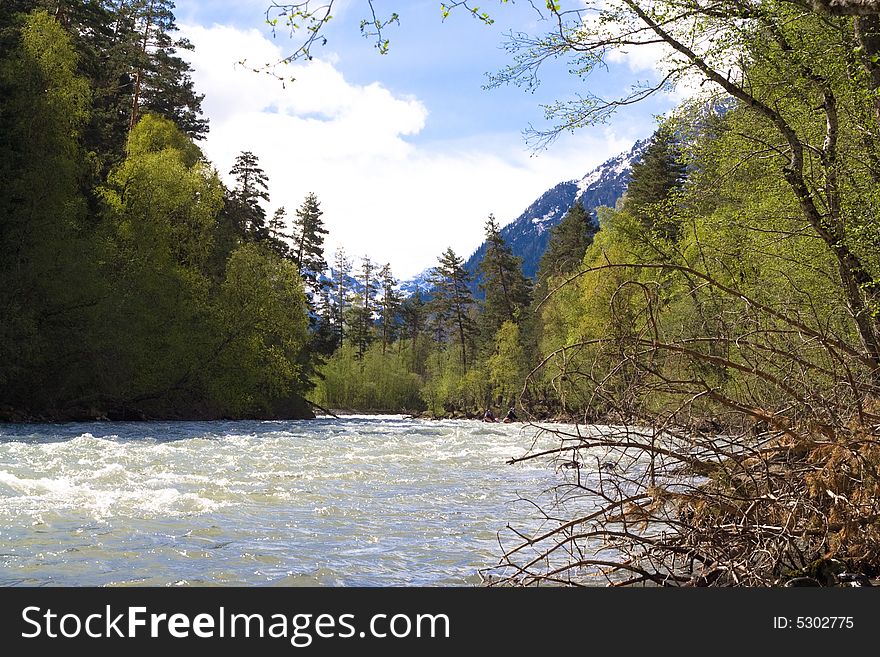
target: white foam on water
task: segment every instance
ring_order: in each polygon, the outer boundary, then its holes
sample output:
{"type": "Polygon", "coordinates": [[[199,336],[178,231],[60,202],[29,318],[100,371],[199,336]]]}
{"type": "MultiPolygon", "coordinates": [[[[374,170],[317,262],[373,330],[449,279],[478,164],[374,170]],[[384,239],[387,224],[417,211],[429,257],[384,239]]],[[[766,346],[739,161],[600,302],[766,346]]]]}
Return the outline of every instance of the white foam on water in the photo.
{"type": "Polygon", "coordinates": [[[112,436],[93,429],[74,431],[66,439],[47,426],[45,436],[0,437],[0,528],[0,553],[7,543],[17,548],[16,559],[7,569],[13,577],[42,571],[38,555],[53,554],[56,583],[101,585],[111,583],[257,583],[312,580],[310,573],[321,573],[317,580],[354,584],[464,582],[497,553],[497,534],[513,516],[529,524],[535,510],[512,502],[521,495],[539,494],[561,478],[545,458],[510,467],[509,460],[559,444],[552,434],[535,439],[535,429],[523,424],[489,425],[475,421],[428,421],[399,416],[359,416],[299,422],[183,423],[112,425],[112,436]]]}
{"type": "Polygon", "coordinates": [[[70,495],[74,488],[75,488],[68,479],[63,478],[57,479],[46,478],[30,479],[21,478],[14,474],[7,471],[0,471],[0,483],[10,488],[14,491],[21,495],[32,496],[57,496],[61,497],[70,495]]]}

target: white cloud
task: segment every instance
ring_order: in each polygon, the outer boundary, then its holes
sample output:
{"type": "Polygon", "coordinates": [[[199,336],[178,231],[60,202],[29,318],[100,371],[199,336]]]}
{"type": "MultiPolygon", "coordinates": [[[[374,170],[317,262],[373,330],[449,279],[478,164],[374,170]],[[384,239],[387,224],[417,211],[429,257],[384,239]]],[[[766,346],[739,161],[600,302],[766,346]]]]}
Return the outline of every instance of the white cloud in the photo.
{"type": "Polygon", "coordinates": [[[195,43],[196,51],[190,55],[196,88],[206,96],[203,106],[212,128],[203,149],[224,177],[240,151],[254,151],[269,178],[272,201],[269,212],[284,204],[290,217],[309,191],[318,194],[328,230],[327,257],[339,245],[355,258],[366,254],[380,263],[389,262],[398,277],[408,277],[435,263],[438,255],[449,245],[465,258],[482,242],[482,227],[490,212],[503,224],[514,219],[541,193],[558,182],[580,176],[609,157],[628,148],[640,132],[615,137],[611,132],[581,132],[550,153],[530,158],[519,133],[426,144],[413,140],[431,119],[429,109],[415,97],[395,95],[379,83],[360,85],[350,84],[331,62],[317,60],[284,68],[284,73],[296,77],[296,82],[284,84],[270,75],[254,73],[235,63],[245,58],[252,66],[280,60],[281,50],[256,30],[243,31],[231,27],[182,25],[182,32],[195,43]]]}

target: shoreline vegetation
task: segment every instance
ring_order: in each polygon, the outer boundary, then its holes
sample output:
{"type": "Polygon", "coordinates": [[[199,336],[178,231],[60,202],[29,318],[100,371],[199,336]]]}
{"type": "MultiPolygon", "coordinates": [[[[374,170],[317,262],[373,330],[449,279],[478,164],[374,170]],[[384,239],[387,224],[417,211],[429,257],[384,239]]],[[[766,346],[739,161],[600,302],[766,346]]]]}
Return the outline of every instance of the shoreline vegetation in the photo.
{"type": "MultiPolygon", "coordinates": [[[[122,15],[123,3],[73,2],[51,15],[40,0],[0,3],[0,399],[0,420],[310,418],[314,408],[402,409],[434,416],[480,417],[485,408],[516,408],[519,417],[578,418],[581,426],[607,417],[607,432],[552,428],[560,447],[513,460],[557,458],[576,465],[557,491],[558,506],[540,510],[559,523],[536,537],[516,534],[492,583],[579,585],[587,577],[614,585],[701,586],[774,586],[806,576],[824,585],[880,574],[880,193],[880,25],[878,15],[828,15],[794,3],[761,3],[760,12],[733,3],[685,11],[661,1],[600,9],[599,32],[548,2],[563,31],[544,39],[512,34],[518,64],[499,79],[513,83],[546,60],[662,42],[675,53],[667,79],[702,78],[702,92],[660,120],[615,207],[572,207],[553,230],[534,279],[527,278],[493,215],[485,221],[486,249],[476,273],[450,248],[441,253],[426,285],[405,298],[389,266],[337,252],[327,264],[321,202],[311,193],[289,218],[284,207],[269,215],[270,185],[256,155],[244,149],[234,162],[229,189],[196,143],[208,131],[187,64],[179,57],[171,2],[156,0],[122,15]],[[568,517],[564,500],[589,496],[599,505],[586,516],[568,517]],[[693,40],[693,22],[724,39],[693,40]],[[610,467],[580,468],[597,451],[610,467]]],[[[603,121],[614,109],[666,88],[662,85],[621,99],[555,107],[560,130],[603,121]]],[[[574,66],[581,74],[604,63],[599,55],[574,66]]]]}

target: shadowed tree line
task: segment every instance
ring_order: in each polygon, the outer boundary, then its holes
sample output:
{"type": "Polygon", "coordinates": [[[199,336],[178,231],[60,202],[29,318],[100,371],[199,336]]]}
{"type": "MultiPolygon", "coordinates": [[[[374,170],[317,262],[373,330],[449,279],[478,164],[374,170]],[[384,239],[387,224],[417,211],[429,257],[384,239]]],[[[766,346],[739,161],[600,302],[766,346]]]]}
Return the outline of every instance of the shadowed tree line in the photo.
{"type": "Polygon", "coordinates": [[[194,141],[208,131],[187,65],[177,54],[191,45],[176,37],[172,4],[163,0],[52,2],[18,0],[0,4],[0,191],[0,420],[112,418],[310,416],[304,396],[310,388],[315,362],[311,343],[309,300],[303,285],[313,253],[291,253],[276,224],[266,225],[267,181],[252,153],[242,153],[232,170],[235,188],[227,190],[194,141]]]}

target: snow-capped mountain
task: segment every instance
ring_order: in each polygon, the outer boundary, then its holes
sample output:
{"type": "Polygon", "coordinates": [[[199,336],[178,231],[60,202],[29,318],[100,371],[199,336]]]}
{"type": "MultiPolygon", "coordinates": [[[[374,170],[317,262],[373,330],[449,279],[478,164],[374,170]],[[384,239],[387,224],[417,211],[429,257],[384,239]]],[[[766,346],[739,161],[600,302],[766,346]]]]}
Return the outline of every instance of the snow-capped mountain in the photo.
{"type": "MultiPolygon", "coordinates": [[[[501,234],[516,256],[522,258],[524,275],[531,278],[535,277],[540,259],[549,244],[550,229],[559,223],[566,213],[576,202],[580,202],[586,210],[595,216],[595,209],[600,206],[614,207],[629,183],[631,166],[640,159],[649,141],[640,139],[631,149],[608,160],[588,173],[583,178],[561,182],[543,194],[522,213],[518,218],[501,229],[501,234]]],[[[485,242],[467,259],[465,267],[473,276],[473,290],[479,297],[479,264],[484,257],[486,246],[485,242]]],[[[424,292],[429,288],[428,279],[431,269],[427,269],[416,277],[401,284],[401,289],[405,295],[412,294],[417,286],[424,292]]]]}
{"type": "MultiPolygon", "coordinates": [[[[566,213],[576,202],[580,202],[586,210],[595,216],[595,209],[600,206],[613,207],[624,192],[629,181],[632,164],[640,159],[647,145],[648,140],[640,140],[628,151],[608,160],[581,178],[560,183],[543,194],[514,221],[501,229],[501,234],[515,255],[523,259],[523,271],[526,276],[533,278],[536,274],[540,259],[547,247],[550,235],[550,229],[559,223],[566,213]]],[[[486,247],[484,242],[468,260],[465,267],[477,278],[478,266],[484,255],[486,247]]]]}
{"type": "Polygon", "coordinates": [[[433,268],[428,268],[409,280],[401,281],[398,288],[404,297],[409,297],[415,294],[416,289],[419,289],[424,295],[431,287],[429,280],[433,268]]]}

